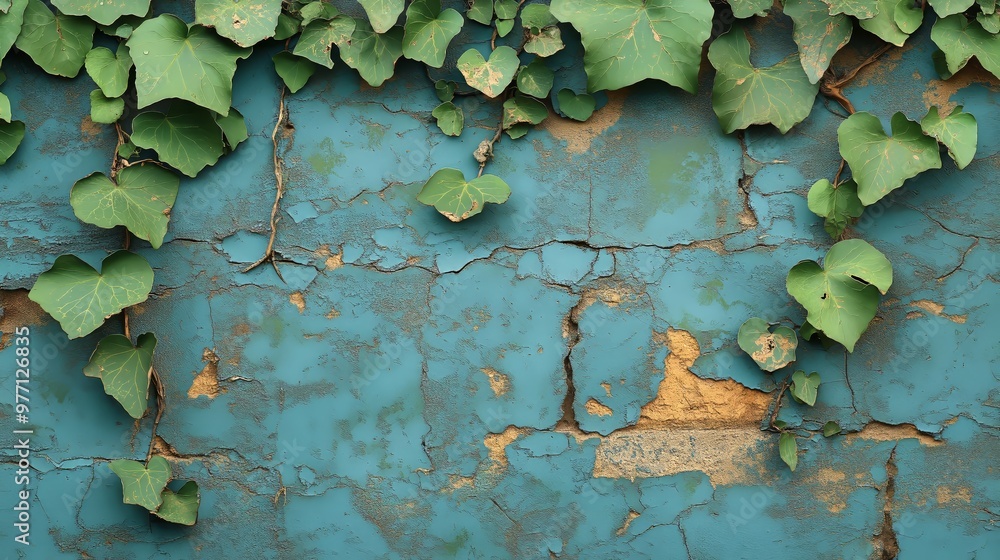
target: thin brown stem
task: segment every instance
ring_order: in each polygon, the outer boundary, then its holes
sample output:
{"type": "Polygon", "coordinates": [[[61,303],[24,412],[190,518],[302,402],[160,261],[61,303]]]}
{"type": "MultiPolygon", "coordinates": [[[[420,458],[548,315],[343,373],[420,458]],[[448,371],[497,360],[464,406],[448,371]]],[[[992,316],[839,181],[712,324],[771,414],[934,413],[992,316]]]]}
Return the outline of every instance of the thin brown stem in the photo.
{"type": "Polygon", "coordinates": [[[781,407],[783,395],[787,389],[789,384],[787,380],[784,380],[779,389],[772,412],[770,416],[768,426],[773,431],[779,431],[775,424],[779,412],[781,407]]]}
{"type": "Polygon", "coordinates": [[[277,230],[277,224],[280,219],[278,213],[281,200],[284,194],[283,171],[282,160],[279,155],[278,134],[287,117],[286,114],[285,97],[287,89],[282,85],[279,101],[279,108],[277,121],[271,135],[273,147],[273,164],[276,186],[276,193],[270,216],[270,234],[268,243],[263,256],[243,271],[247,272],[266,262],[270,262],[279,278],[284,281],[275,259],[274,247],[277,230]]]}
{"type": "Polygon", "coordinates": [[[845,168],[846,160],[842,159],[841,160],[840,164],[835,176],[833,183],[834,188],[838,187],[840,183],[840,178],[842,173],[845,168]]]}
{"type": "Polygon", "coordinates": [[[826,96],[836,101],[843,106],[846,111],[850,114],[854,114],[856,111],[853,105],[846,97],[843,92],[843,88],[856,77],[859,72],[876,61],[894,46],[890,44],[885,44],[859,64],[850,70],[843,76],[835,80],[832,79],[832,74],[829,70],[821,82],[820,90],[826,96]]]}
{"type": "Polygon", "coordinates": [[[152,456],[157,438],[157,429],[166,407],[165,392],[162,380],[155,368],[150,368],[150,379],[153,390],[156,396],[156,406],[157,410],[152,424],[149,448],[147,452],[146,461],[147,465],[152,456]]]}

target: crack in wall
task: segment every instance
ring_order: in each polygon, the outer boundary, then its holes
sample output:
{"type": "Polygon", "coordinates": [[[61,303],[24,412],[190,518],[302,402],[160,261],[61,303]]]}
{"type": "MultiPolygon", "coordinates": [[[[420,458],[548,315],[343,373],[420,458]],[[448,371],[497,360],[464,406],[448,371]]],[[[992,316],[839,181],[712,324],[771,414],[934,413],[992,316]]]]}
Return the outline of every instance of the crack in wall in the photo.
{"type": "Polygon", "coordinates": [[[880,560],[891,560],[897,557],[899,553],[898,541],[893,526],[892,516],[894,503],[895,485],[895,477],[898,472],[895,460],[896,450],[894,446],[886,463],[887,480],[884,486],[883,517],[878,533],[874,534],[873,544],[880,560]]]}

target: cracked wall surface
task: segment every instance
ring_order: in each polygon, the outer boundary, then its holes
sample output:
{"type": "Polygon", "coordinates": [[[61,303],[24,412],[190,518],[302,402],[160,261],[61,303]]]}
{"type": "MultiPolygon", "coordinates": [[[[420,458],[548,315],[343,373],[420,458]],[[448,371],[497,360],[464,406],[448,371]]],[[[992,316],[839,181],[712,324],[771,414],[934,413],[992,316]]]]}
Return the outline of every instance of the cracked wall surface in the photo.
{"type": "MultiPolygon", "coordinates": [[[[552,117],[517,143],[503,138],[488,169],[511,183],[512,197],[457,225],[414,200],[423,180],[441,166],[477,170],[470,152],[496,125],[498,105],[461,99],[469,128],[458,138],[443,137],[432,124],[435,94],[422,67],[400,60],[395,78],[373,91],[341,64],[286,100],[288,123],[278,136],[285,186],[275,247],[283,282],[268,265],[243,273],[265,250],[274,185],[271,138],[281,90],[269,61],[278,46],[260,46],[237,74],[233,103],[246,118],[251,137],[218,165],[182,182],[166,241],[159,250],[133,243],[157,270],[154,292],[132,315],[132,331],[158,334],[156,366],[164,380],[168,406],[154,447],[171,462],[176,477],[196,479],[202,487],[201,519],[192,529],[151,522],[143,509],[124,505],[109,460],[145,457],[150,419],[136,424],[81,370],[97,340],[119,328],[114,321],[83,340],[70,341],[23,291],[60,254],[71,251],[94,263],[122,242],[120,234],[79,223],[67,200],[73,181],[109,165],[114,133],[86,119],[89,81],[45,78],[21,55],[6,64],[6,92],[29,128],[23,147],[0,171],[0,218],[4,247],[0,277],[0,363],[13,364],[12,331],[23,324],[33,327],[35,452],[31,558],[694,558],[902,558],[988,558],[1000,554],[1000,389],[1000,316],[992,309],[1000,289],[1000,84],[971,65],[948,82],[936,81],[926,25],[905,49],[862,71],[846,91],[856,107],[887,119],[896,109],[918,118],[931,105],[962,105],[979,119],[979,156],[961,173],[947,160],[943,169],[925,173],[869,210],[852,231],[891,257],[896,281],[854,354],[811,346],[800,351],[800,367],[823,378],[816,407],[784,404],[778,418],[814,435],[800,439],[799,467],[792,475],[777,457],[777,435],[764,431],[778,385],[736,347],[736,331],[748,316],[801,321],[804,315],[785,292],[785,272],[799,260],[820,258],[831,242],[805,203],[808,186],[837,171],[838,106],[819,97],[809,119],[783,136],[769,127],[723,136],[710,106],[711,72],[703,72],[697,97],[654,82],[599,96],[599,110],[587,124],[552,117]],[[846,435],[823,439],[820,429],[827,420],[838,421],[846,435]]],[[[555,57],[558,87],[584,87],[578,52],[555,57]]],[[[836,59],[846,67],[867,55],[863,41],[836,59]]],[[[13,486],[3,483],[0,500],[9,514],[13,486]]],[[[16,460],[6,445],[3,470],[16,460]]]]}

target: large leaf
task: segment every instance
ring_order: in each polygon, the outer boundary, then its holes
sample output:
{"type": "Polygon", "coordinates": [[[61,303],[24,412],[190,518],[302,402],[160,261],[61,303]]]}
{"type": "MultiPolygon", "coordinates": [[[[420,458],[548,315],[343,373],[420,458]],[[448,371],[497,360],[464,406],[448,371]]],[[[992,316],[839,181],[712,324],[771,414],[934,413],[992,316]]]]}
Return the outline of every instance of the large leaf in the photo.
{"type": "Polygon", "coordinates": [[[92,332],[102,325],[105,320],[125,308],[145,301],[152,287],[153,271],[145,259],[137,254],[126,251],[117,251],[103,260],[101,273],[74,255],[59,256],[51,269],[39,275],[29,294],[29,298],[37,303],[59,323],[70,339],[82,337],[92,332]]]}
{"type": "Polygon", "coordinates": [[[874,34],[885,41],[901,47],[912,32],[918,28],[923,18],[923,11],[914,5],[913,0],[878,0],[879,11],[874,17],[859,21],[862,28],[874,34]]]}
{"type": "Polygon", "coordinates": [[[467,182],[459,169],[446,168],[435,172],[424,185],[417,197],[418,202],[433,206],[442,214],[453,222],[458,222],[480,213],[486,203],[504,203],[510,196],[510,188],[503,180],[496,176],[487,174],[467,182]]]}
{"type": "Polygon", "coordinates": [[[798,370],[793,373],[792,378],[792,383],[790,390],[793,397],[796,401],[806,404],[810,406],[814,406],[818,393],[818,389],[821,383],[819,373],[813,372],[807,375],[804,371],[798,370]]]}
{"type": "Polygon", "coordinates": [[[148,391],[152,366],[152,359],[157,341],[153,333],[146,333],[137,337],[137,345],[133,346],[129,338],[118,334],[107,336],[99,342],[83,371],[85,375],[101,379],[106,393],[116,399],[130,416],[137,419],[142,417],[148,407],[148,391]]]}
{"type": "Polygon", "coordinates": [[[239,46],[248,47],[274,35],[283,0],[196,0],[195,5],[196,22],[205,26],[215,28],[218,34],[231,40],[239,46]]]}
{"type": "Polygon", "coordinates": [[[807,310],[807,321],[830,338],[842,344],[852,353],[856,343],[876,313],[880,297],[889,289],[892,283],[892,266],[883,254],[863,240],[851,239],[836,243],[827,253],[822,266],[814,261],[803,261],[794,266],[787,275],[786,290],[807,310]]]}
{"type": "Polygon", "coordinates": [[[349,42],[355,30],[356,24],[354,19],[343,15],[337,15],[329,19],[317,19],[304,27],[293,51],[296,56],[300,56],[328,68],[333,68],[334,64],[332,57],[332,45],[343,46],[349,42]]]}
{"type": "Polygon", "coordinates": [[[117,121],[124,113],[125,104],[123,98],[110,98],[104,95],[100,89],[96,89],[91,92],[89,97],[91,106],[90,115],[91,120],[95,123],[106,124],[111,124],[117,121]]]}
{"type": "Polygon", "coordinates": [[[16,150],[23,139],[25,132],[25,126],[23,122],[19,121],[5,122],[0,120],[0,165],[6,163],[16,150]]]}
{"type": "Polygon", "coordinates": [[[787,432],[782,432],[779,438],[779,456],[789,467],[791,471],[794,471],[797,465],[797,446],[796,437],[794,434],[787,432]]]}
{"type": "Polygon", "coordinates": [[[224,115],[228,113],[232,95],[232,81],[238,59],[245,59],[250,55],[251,49],[237,47],[201,25],[188,26],[181,19],[169,14],[165,14],[144,22],[135,30],[127,43],[136,68],[136,86],[139,108],[146,107],[158,101],[171,98],[184,99],[224,115]]]}
{"type": "Polygon", "coordinates": [[[463,53],[457,62],[457,66],[469,85],[492,98],[499,96],[512,81],[519,66],[519,60],[516,52],[513,48],[506,46],[499,46],[491,53],[488,61],[484,59],[481,53],[473,48],[463,53]]]}
{"type": "Polygon", "coordinates": [[[928,4],[932,7],[939,17],[944,17],[956,14],[960,14],[969,9],[972,5],[976,3],[976,0],[928,0],[928,4]]]}
{"type": "Polygon", "coordinates": [[[825,218],[824,229],[833,238],[839,238],[853,219],[860,217],[863,212],[864,207],[858,196],[856,183],[852,180],[844,181],[835,187],[829,180],[823,179],[816,182],[809,190],[807,200],[809,210],[820,216],[825,218]]]}
{"type": "Polygon", "coordinates": [[[717,71],[712,93],[713,107],[726,134],[756,124],[772,123],[784,134],[810,114],[819,84],[811,83],[800,64],[798,55],[793,55],[768,68],[755,68],[750,61],[750,45],[745,33],[739,26],[734,26],[732,30],[713,41],[709,50],[709,60],[717,71]]]}
{"type": "Polygon", "coordinates": [[[743,19],[755,16],[764,16],[769,8],[773,5],[772,0],[729,0],[733,15],[737,18],[743,19]]]}
{"type": "Polygon", "coordinates": [[[403,55],[407,58],[423,62],[431,67],[439,68],[443,65],[449,43],[460,31],[465,21],[456,10],[449,8],[441,11],[440,0],[415,0],[407,9],[403,40],[403,55]]]}
{"type": "Polygon", "coordinates": [[[138,115],[133,119],[133,132],[130,140],[138,147],[155,150],[161,160],[191,177],[195,177],[204,167],[215,164],[224,152],[223,134],[221,129],[210,112],[194,105],[175,102],[171,106],[167,114],[156,112],[145,112],[138,115]]]}
{"type": "Polygon", "coordinates": [[[397,27],[390,29],[387,33],[381,34],[374,32],[371,26],[364,19],[358,19],[355,29],[348,43],[339,45],[341,58],[349,67],[354,68],[371,87],[378,87],[393,75],[396,61],[402,54],[402,42],[403,30],[397,27]]]}
{"type": "Polygon", "coordinates": [[[152,513],[166,521],[183,525],[193,526],[197,521],[200,498],[198,486],[195,481],[188,481],[176,493],[165,487],[161,493],[162,503],[157,510],[152,513]]]}
{"type": "Polygon", "coordinates": [[[854,179],[858,186],[858,196],[865,206],[873,204],[893,190],[902,186],[904,181],[926,170],[940,168],[941,164],[938,146],[934,139],[924,135],[919,124],[906,118],[902,113],[897,113],[891,118],[892,137],[886,134],[879,119],[870,113],[858,112],[843,121],[838,129],[840,153],[850,167],[854,179]]]}
{"type": "Polygon", "coordinates": [[[793,20],[793,39],[798,47],[800,62],[811,83],[818,83],[828,68],[834,55],[850,41],[853,28],[852,20],[844,15],[829,16],[827,5],[819,0],[785,0],[783,12],[793,20]]]}
{"type": "Polygon", "coordinates": [[[52,4],[64,14],[76,16],[85,16],[102,25],[110,25],[120,18],[127,15],[138,16],[144,16],[149,12],[150,0],[52,0],[52,4]]]}
{"type": "Polygon", "coordinates": [[[46,72],[50,74],[72,78],[76,76],[83,65],[85,57],[92,47],[96,25],[90,19],[54,13],[41,0],[29,0],[23,14],[23,23],[20,36],[16,40],[17,47],[30,56],[35,63],[46,72]]]}
{"type": "Polygon", "coordinates": [[[979,22],[966,20],[963,15],[959,14],[937,20],[932,28],[931,37],[935,44],[944,52],[948,74],[941,76],[946,79],[963,68],[972,57],[976,57],[985,69],[1000,79],[1000,36],[986,32],[979,22]]]}
{"type": "Polygon", "coordinates": [[[744,322],[739,329],[738,342],[740,348],[752,358],[762,370],[772,372],[784,367],[796,359],[797,338],[794,330],[785,326],[778,326],[772,331],[769,324],[761,318],[753,317],[744,322]]]}
{"type": "Polygon", "coordinates": [[[23,15],[29,0],[13,0],[12,4],[8,9],[6,13],[0,13],[0,62],[4,58],[14,44],[21,31],[23,20],[23,15]]]}
{"type": "Polygon", "coordinates": [[[853,16],[860,20],[868,19],[874,17],[878,11],[878,0],[823,0],[823,2],[829,6],[829,11],[830,15],[845,14],[853,16]]]}
{"type": "Polygon", "coordinates": [[[309,79],[314,73],[316,69],[316,64],[309,60],[295,55],[287,51],[282,51],[273,56],[273,61],[276,72],[281,78],[288,89],[291,93],[295,93],[305,86],[309,79]]]}
{"type": "Polygon", "coordinates": [[[463,130],[464,124],[464,114],[461,108],[449,101],[440,104],[432,111],[432,115],[436,120],[438,126],[446,135],[453,136],[459,136],[463,130]]]}
{"type": "Polygon", "coordinates": [[[152,512],[158,509],[163,502],[161,494],[171,476],[171,468],[166,459],[158,455],[153,455],[146,466],[136,461],[124,459],[116,460],[110,463],[111,470],[121,479],[123,490],[123,503],[139,505],[152,512]]]}
{"type": "Polygon", "coordinates": [[[622,88],[648,78],[659,79],[692,93],[696,91],[703,44],[710,36],[714,11],[709,0],[594,0],[583,2],[576,0],[551,0],[551,13],[561,21],[570,23],[580,32],[585,52],[584,62],[590,91],[622,88]]]}
{"type": "Polygon", "coordinates": [[[368,20],[373,31],[377,33],[384,33],[390,29],[396,22],[403,11],[404,5],[404,0],[358,0],[363,7],[368,16],[368,20]]]}
{"type": "Polygon", "coordinates": [[[159,248],[166,233],[171,209],[178,193],[179,179],[176,175],[153,164],[141,164],[128,166],[118,173],[117,184],[102,173],[96,172],[76,182],[70,192],[70,201],[76,215],[82,221],[104,228],[124,226],[136,237],[149,241],[154,248],[159,248]]]}
{"type": "Polygon", "coordinates": [[[88,74],[101,90],[106,97],[113,98],[122,96],[128,87],[129,75],[133,62],[128,48],[124,43],[120,43],[115,53],[104,47],[97,47],[91,50],[85,57],[85,67],[88,74]]]}
{"type": "Polygon", "coordinates": [[[976,119],[973,115],[962,111],[962,106],[955,107],[947,117],[941,117],[936,106],[932,106],[927,114],[921,121],[920,125],[924,133],[936,139],[948,149],[948,153],[956,163],[959,169],[963,169],[972,161],[976,154],[978,138],[978,128],[976,119]]]}

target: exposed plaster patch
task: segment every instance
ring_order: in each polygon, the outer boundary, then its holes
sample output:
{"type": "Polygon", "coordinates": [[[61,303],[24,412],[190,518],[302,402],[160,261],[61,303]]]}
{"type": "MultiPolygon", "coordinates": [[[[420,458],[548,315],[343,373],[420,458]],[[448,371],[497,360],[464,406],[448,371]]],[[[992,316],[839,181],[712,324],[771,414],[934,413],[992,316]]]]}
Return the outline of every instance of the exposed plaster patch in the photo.
{"type": "Polygon", "coordinates": [[[600,383],[600,385],[605,391],[607,395],[607,397],[612,397],[612,389],[610,384],[606,382],[604,382],[600,383]]]}
{"type": "Polygon", "coordinates": [[[289,302],[296,306],[300,315],[304,312],[306,304],[304,296],[301,292],[297,291],[290,294],[289,298],[289,302]]]}
{"type": "Polygon", "coordinates": [[[838,513],[846,508],[846,500],[851,493],[859,487],[859,481],[855,480],[848,482],[844,472],[828,468],[821,468],[810,482],[815,497],[825,503],[829,512],[838,513]]]}
{"type": "Polygon", "coordinates": [[[102,132],[102,127],[92,121],[89,115],[86,115],[81,121],[80,130],[85,140],[92,140],[102,132]]]}
{"type": "MultiPolygon", "coordinates": [[[[951,315],[943,312],[944,308],[942,304],[928,300],[918,300],[910,303],[910,307],[916,307],[926,312],[936,316],[945,318],[958,324],[965,324],[969,316],[965,315],[951,315]]],[[[912,318],[908,312],[907,319],[912,318]]]]}
{"type": "Polygon", "coordinates": [[[488,434],[484,439],[484,445],[488,450],[488,456],[492,463],[489,467],[490,472],[500,472],[505,471],[509,463],[505,451],[507,446],[514,442],[519,437],[528,432],[524,429],[512,426],[508,426],[502,433],[496,434],[488,434]]]}
{"type": "Polygon", "coordinates": [[[48,316],[40,306],[29,299],[27,290],[21,289],[17,290],[8,290],[0,291],[0,334],[0,351],[8,346],[15,330],[20,327],[39,325],[45,322],[48,316]]]}
{"type": "Polygon", "coordinates": [[[640,514],[634,510],[630,510],[627,515],[622,526],[616,531],[616,536],[622,536],[627,532],[631,522],[640,516],[640,514]]]}
{"type": "Polygon", "coordinates": [[[846,437],[850,440],[856,438],[877,441],[896,441],[904,439],[917,439],[920,444],[930,447],[934,446],[943,445],[942,441],[935,440],[932,436],[921,432],[912,424],[906,424],[892,425],[874,421],[868,424],[859,432],[847,434],[846,437]]]}
{"type": "Polygon", "coordinates": [[[942,486],[937,489],[937,501],[939,505],[943,505],[953,502],[959,502],[970,503],[972,495],[970,489],[966,487],[952,487],[942,486]]]}
{"type": "Polygon", "coordinates": [[[331,310],[324,316],[328,319],[333,319],[338,317],[341,315],[339,311],[334,308],[329,309],[331,310]]]}
{"type": "Polygon", "coordinates": [[[984,69],[977,61],[973,60],[963,68],[947,80],[932,79],[927,82],[923,98],[926,107],[937,106],[942,116],[949,114],[957,104],[951,101],[951,97],[957,92],[973,84],[981,84],[995,91],[998,89],[995,77],[984,69]]]}
{"type": "Polygon", "coordinates": [[[566,151],[571,154],[582,154],[589,150],[594,139],[602,134],[620,119],[627,94],[623,90],[607,92],[608,100],[607,104],[599,110],[594,112],[590,119],[585,122],[579,122],[552,114],[538,127],[548,131],[554,138],[567,142],[566,151]]]}
{"type": "Polygon", "coordinates": [[[490,386],[495,396],[502,396],[510,390],[511,384],[509,377],[492,368],[484,368],[480,370],[488,376],[490,386]]]}
{"type": "Polygon", "coordinates": [[[187,393],[188,398],[194,399],[203,396],[213,399],[226,389],[219,387],[218,368],[219,357],[209,348],[204,348],[202,360],[206,362],[206,364],[201,371],[197,373],[187,393]]]}
{"type": "Polygon", "coordinates": [[[613,414],[613,410],[609,407],[592,398],[585,403],[585,407],[588,413],[592,415],[603,416],[609,416],[613,414]]]}

